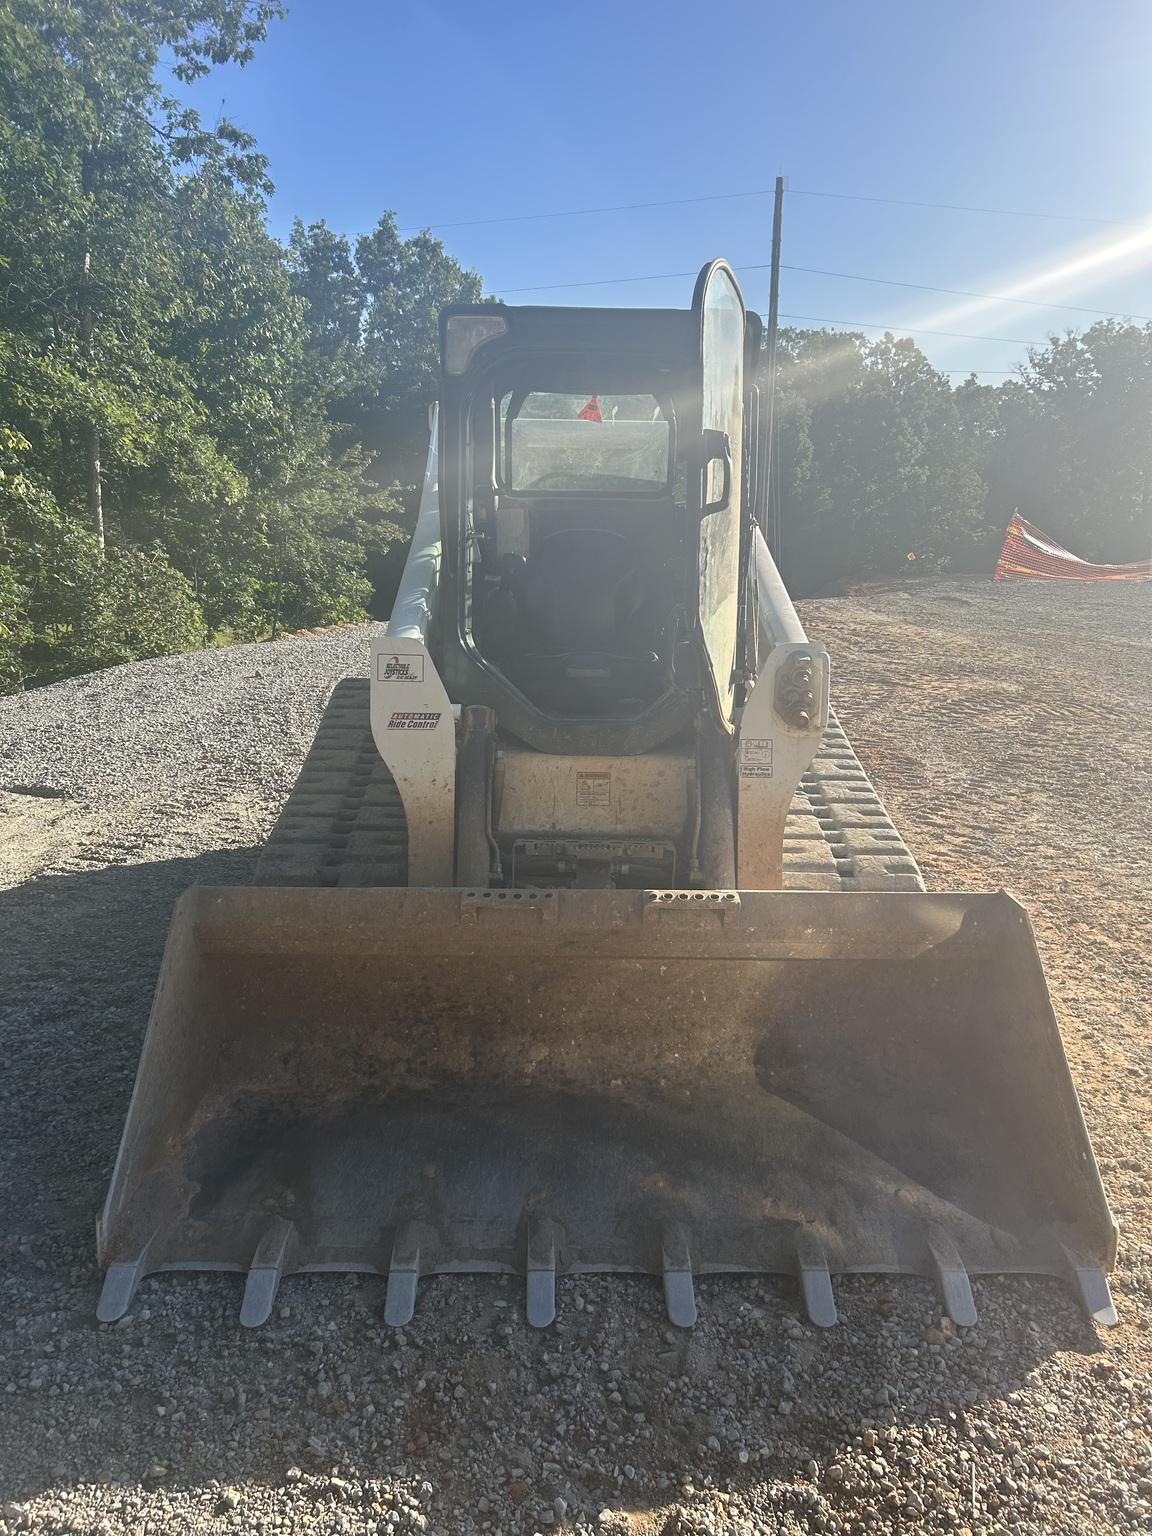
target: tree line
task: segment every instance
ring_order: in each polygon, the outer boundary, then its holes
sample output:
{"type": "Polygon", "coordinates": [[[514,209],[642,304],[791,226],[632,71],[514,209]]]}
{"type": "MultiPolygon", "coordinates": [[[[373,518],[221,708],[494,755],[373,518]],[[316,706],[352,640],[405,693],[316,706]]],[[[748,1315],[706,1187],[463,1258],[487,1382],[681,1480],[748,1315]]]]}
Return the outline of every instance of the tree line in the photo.
{"type": "MultiPolygon", "coordinates": [[[[436,375],[437,312],[445,302],[479,300],[482,283],[427,233],[403,240],[390,213],[354,240],[316,221],[279,242],[268,230],[269,167],[253,140],[225,119],[209,127],[162,83],[194,81],[221,63],[247,63],[282,8],[268,0],[0,0],[0,691],[11,691],[139,657],[384,614],[410,517],[436,375]]],[[[843,579],[915,569],[987,570],[1014,507],[1090,559],[1124,561],[1148,554],[1152,402],[1152,328],[1107,321],[1034,352],[1018,377],[994,389],[969,380],[954,389],[911,341],[799,330],[782,333],[778,418],[782,566],[795,592],[808,593],[843,579]]]]}
{"type": "Polygon", "coordinates": [[[137,657],[362,618],[373,601],[373,576],[402,531],[405,509],[394,483],[417,478],[426,399],[434,391],[437,311],[445,302],[480,298],[480,283],[428,235],[401,240],[391,213],[354,242],[317,222],[279,243],[267,230],[268,167],[251,139],[225,120],[210,127],[160,85],[166,70],[185,83],[226,62],[246,63],[280,9],[272,0],[0,0],[0,689],[9,691],[137,657]]]}
{"type": "Polygon", "coordinates": [[[779,349],[778,438],[780,565],[793,592],[806,595],[831,589],[839,582],[909,572],[990,573],[1008,522],[1016,510],[1085,559],[1114,564],[1148,558],[1152,544],[1152,326],[1105,320],[1031,351],[1018,376],[992,387],[970,377],[954,388],[909,339],[820,331],[783,331],[779,349]]]}

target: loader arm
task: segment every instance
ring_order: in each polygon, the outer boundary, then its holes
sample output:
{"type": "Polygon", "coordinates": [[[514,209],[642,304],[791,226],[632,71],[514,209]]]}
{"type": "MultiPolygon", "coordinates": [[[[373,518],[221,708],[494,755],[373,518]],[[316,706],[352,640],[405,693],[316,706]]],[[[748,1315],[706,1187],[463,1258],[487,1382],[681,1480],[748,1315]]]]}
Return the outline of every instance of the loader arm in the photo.
{"type": "Polygon", "coordinates": [[[434,663],[428,640],[438,597],[443,550],[438,485],[438,415],[434,409],[417,521],[386,635],[373,640],[370,657],[372,735],[378,752],[393,778],[403,806],[407,836],[407,883],[414,885],[451,885],[454,880],[454,835],[457,715],[434,663]]]}
{"type": "Polygon", "coordinates": [[[740,888],[774,890],[783,886],[783,853],[787,824],[795,792],[823,740],[829,722],[829,661],[824,645],[809,641],[758,526],[752,533],[752,584],[756,613],[756,679],[740,714],[737,744],[737,875],[740,888]]]}

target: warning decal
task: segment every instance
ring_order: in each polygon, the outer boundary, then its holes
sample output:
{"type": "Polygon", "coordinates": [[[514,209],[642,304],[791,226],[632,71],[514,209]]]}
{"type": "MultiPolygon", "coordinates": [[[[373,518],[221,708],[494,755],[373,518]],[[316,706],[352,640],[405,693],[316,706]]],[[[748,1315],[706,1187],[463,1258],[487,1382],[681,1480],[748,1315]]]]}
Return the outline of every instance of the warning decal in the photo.
{"type": "Polygon", "coordinates": [[[441,712],[393,712],[390,716],[387,727],[388,730],[434,730],[441,718],[441,712]]]}
{"type": "Polygon", "coordinates": [[[771,778],[773,774],[773,743],[771,739],[742,739],[740,750],[740,773],[742,777],[759,778],[771,778]]]}
{"type": "Polygon", "coordinates": [[[382,653],[377,656],[377,680],[381,682],[422,682],[424,677],[424,657],[420,655],[386,655],[382,653]]]}
{"type": "Polygon", "coordinates": [[[576,804],[580,807],[609,807],[611,803],[611,778],[609,772],[578,772],[576,778],[576,804]]]}

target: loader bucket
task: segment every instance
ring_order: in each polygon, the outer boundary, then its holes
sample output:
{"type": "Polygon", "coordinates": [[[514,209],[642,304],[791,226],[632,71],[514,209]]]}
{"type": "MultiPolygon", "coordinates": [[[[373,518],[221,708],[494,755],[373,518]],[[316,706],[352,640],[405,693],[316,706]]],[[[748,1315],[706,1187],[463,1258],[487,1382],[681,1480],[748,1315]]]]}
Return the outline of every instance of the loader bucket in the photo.
{"type": "Polygon", "coordinates": [[[99,1227],[104,1319],[123,1313],[142,1274],[175,1268],[246,1271],[241,1322],[262,1322],[284,1274],[315,1269],[387,1274],[385,1317],[399,1324],[411,1317],[419,1275],[456,1270],[524,1273],[530,1322],[552,1320],[557,1273],[599,1271],[661,1273],[673,1321],[694,1320],[693,1275],[727,1271],[793,1274],[814,1322],[836,1321],[831,1277],[839,1272],[916,1273],[935,1279],[955,1322],[975,1321],[969,1274],[1016,1271],[1067,1276],[1098,1321],[1114,1321],[1104,1273],[1113,1264],[1116,1238],[1025,913],[1008,895],[193,888],[176,910],[122,1144],[99,1227]]]}

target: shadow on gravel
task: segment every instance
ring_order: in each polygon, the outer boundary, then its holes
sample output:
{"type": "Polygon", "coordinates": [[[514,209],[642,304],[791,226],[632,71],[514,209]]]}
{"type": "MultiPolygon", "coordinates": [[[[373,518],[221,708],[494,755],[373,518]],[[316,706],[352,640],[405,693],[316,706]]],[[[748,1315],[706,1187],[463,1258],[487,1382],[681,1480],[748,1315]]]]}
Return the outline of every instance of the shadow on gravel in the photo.
{"type": "Polygon", "coordinates": [[[241,1518],[248,1498],[331,1522],[335,1504],[366,1512],[387,1479],[432,1485],[431,1529],[446,1512],[489,1508],[492,1528],[519,1534],[593,1520],[604,1507],[633,1511],[633,1531],[664,1528],[659,1511],[680,1500],[682,1478],[754,1497],[757,1488],[796,1482],[769,1513],[808,1525],[809,1489],[852,1436],[911,1424],[947,1440],[951,1455],[988,1399],[1017,1391],[1057,1351],[1092,1353],[1100,1346],[1066,1290],[1054,1282],[1015,1279],[975,1282],[981,1324],[956,1341],[945,1336],[933,1288],[917,1280],[855,1277],[836,1282],[842,1326],[825,1332],[801,1322],[796,1285],[786,1280],[707,1280],[700,1285],[701,1323],[690,1335],[667,1325],[657,1281],[592,1278],[559,1281],[560,1326],[534,1333],[524,1323],[522,1283],[506,1278],[442,1277],[422,1283],[415,1323],[401,1332],[383,1326],[384,1282],[374,1277],[314,1276],[286,1280],[270,1323],[258,1331],[238,1327],[241,1276],[158,1276],[143,1283],[129,1319],[111,1329],[97,1326],[93,1226],[120,1135],[172,904],[187,885],[248,882],[255,850],[47,876],[0,895],[0,1014],[4,1123],[0,1155],[0,1381],[0,1490],[11,1500],[93,1484],[110,1520],[130,1492],[196,1504],[201,1519],[217,1515],[222,1484],[238,1490],[241,1518]]]}
{"type": "Polygon", "coordinates": [[[0,1050],[3,1054],[7,1116],[0,1158],[0,1223],[5,1231],[29,1229],[70,1212],[91,1223],[110,1170],[131,1088],[172,908],[180,893],[192,884],[249,883],[258,850],[225,850],[191,858],[103,867],[90,872],[49,874],[0,892],[0,1050]]]}

